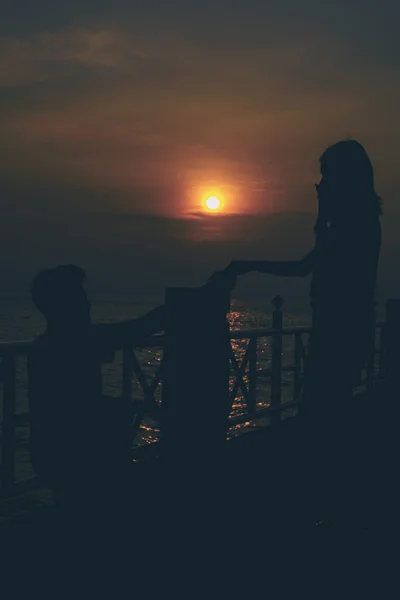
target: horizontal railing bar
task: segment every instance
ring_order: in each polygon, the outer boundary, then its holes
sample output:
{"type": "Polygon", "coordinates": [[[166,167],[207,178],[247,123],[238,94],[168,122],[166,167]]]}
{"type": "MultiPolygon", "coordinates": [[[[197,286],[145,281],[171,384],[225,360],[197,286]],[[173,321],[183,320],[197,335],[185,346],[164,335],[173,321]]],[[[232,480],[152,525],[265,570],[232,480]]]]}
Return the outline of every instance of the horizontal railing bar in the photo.
{"type": "Polygon", "coordinates": [[[240,329],[230,330],[230,339],[245,339],[255,337],[271,337],[276,334],[282,333],[282,335],[305,334],[311,332],[311,327],[299,326],[298,327],[284,328],[282,329],[266,328],[240,329]]]}
{"type": "Polygon", "coordinates": [[[282,334],[285,335],[306,334],[310,334],[312,330],[312,326],[293,326],[291,327],[284,327],[282,330],[282,334]]]}
{"type": "MultiPolygon", "coordinates": [[[[230,339],[245,339],[253,337],[269,337],[281,331],[282,335],[309,334],[312,330],[312,326],[295,326],[291,327],[284,327],[282,330],[271,328],[236,329],[230,330],[230,339]]],[[[11,354],[18,355],[22,355],[26,354],[33,344],[33,340],[24,340],[22,341],[0,342],[0,357],[11,354]]],[[[138,348],[157,347],[162,347],[164,344],[165,336],[162,334],[145,338],[141,343],[133,346],[138,348]]],[[[375,328],[381,328],[385,326],[385,321],[376,321],[375,328]]],[[[196,334],[195,328],[192,334],[196,334]]]]}
{"type": "MultiPolygon", "coordinates": [[[[270,337],[280,332],[284,335],[294,335],[309,334],[313,331],[311,326],[295,326],[291,327],[284,327],[283,330],[271,328],[238,329],[230,330],[230,339],[247,339],[253,337],[270,337]]],[[[380,328],[384,326],[384,321],[380,321],[375,324],[375,328],[380,328]]]]}
{"type": "Polygon", "coordinates": [[[275,333],[278,333],[279,330],[275,330],[272,328],[261,328],[257,329],[234,329],[229,331],[230,339],[246,339],[254,337],[267,337],[271,336],[275,333]]]}
{"type": "MultiPolygon", "coordinates": [[[[269,337],[280,332],[284,335],[306,334],[311,332],[311,326],[295,326],[288,328],[283,328],[282,330],[271,328],[234,329],[230,330],[230,339],[246,339],[256,337],[269,337]]],[[[136,347],[156,347],[164,345],[164,335],[160,335],[147,338],[139,345],[136,347]]],[[[196,329],[193,330],[193,335],[196,335],[196,329]]]]}
{"type": "MultiPolygon", "coordinates": [[[[14,355],[26,355],[31,348],[35,340],[29,340],[31,341],[11,342],[0,342],[0,357],[9,356],[10,354],[14,355]]],[[[159,335],[146,338],[139,344],[133,346],[139,348],[156,347],[160,347],[164,345],[164,335],[159,335]]]]}

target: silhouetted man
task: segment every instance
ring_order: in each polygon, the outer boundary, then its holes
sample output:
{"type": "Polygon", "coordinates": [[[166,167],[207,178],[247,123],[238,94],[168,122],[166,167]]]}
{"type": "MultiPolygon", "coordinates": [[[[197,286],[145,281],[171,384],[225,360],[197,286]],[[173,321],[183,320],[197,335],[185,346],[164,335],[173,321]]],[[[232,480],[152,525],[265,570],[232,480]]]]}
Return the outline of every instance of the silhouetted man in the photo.
{"type": "Polygon", "coordinates": [[[139,318],[117,324],[91,324],[90,305],[83,284],[85,277],[84,271],[76,266],[70,265],[40,272],[33,281],[31,290],[34,303],[47,320],[47,331],[36,339],[28,360],[29,389],[31,417],[31,447],[33,464],[38,475],[44,483],[60,493],[73,493],[77,490],[82,498],[86,491],[94,491],[103,479],[105,488],[111,484],[110,477],[118,475],[117,465],[129,464],[130,429],[132,420],[129,406],[124,406],[120,398],[109,399],[107,404],[102,394],[101,363],[112,359],[114,351],[126,345],[134,345],[147,336],[160,331],[164,326],[164,308],[160,307],[139,318]]]}
{"type": "MultiPolygon", "coordinates": [[[[120,398],[105,400],[102,393],[101,363],[112,359],[114,351],[125,346],[140,345],[141,340],[164,329],[164,306],[157,308],[142,317],[117,324],[91,324],[90,304],[83,286],[85,275],[83,269],[70,265],[40,272],[34,280],[32,286],[33,302],[47,320],[47,329],[34,343],[28,362],[29,389],[31,417],[31,446],[33,463],[40,480],[60,494],[81,502],[85,499],[97,501],[108,489],[115,496],[121,492],[121,480],[126,479],[130,452],[132,415],[129,406],[125,406],[120,398]]],[[[232,289],[236,278],[216,273],[203,288],[219,294],[232,289]]]]}

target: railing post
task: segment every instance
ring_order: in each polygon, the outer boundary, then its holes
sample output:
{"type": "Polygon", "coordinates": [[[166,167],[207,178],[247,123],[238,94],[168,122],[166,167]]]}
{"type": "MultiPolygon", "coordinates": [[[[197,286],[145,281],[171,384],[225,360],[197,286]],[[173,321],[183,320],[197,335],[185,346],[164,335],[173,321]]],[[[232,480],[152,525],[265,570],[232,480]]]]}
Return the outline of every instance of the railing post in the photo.
{"type": "Polygon", "coordinates": [[[257,336],[250,337],[249,346],[249,394],[248,409],[250,414],[254,415],[256,411],[257,393],[257,336]]]}
{"type": "Polygon", "coordinates": [[[133,368],[132,353],[133,351],[131,347],[124,347],[122,356],[123,358],[122,386],[122,395],[125,402],[132,402],[132,390],[133,368]]]}
{"type": "Polygon", "coordinates": [[[229,327],[225,316],[229,310],[229,290],[225,291],[213,286],[205,286],[199,289],[181,288],[170,288],[166,290],[166,314],[164,360],[164,373],[162,397],[162,445],[163,459],[167,464],[181,467],[186,465],[186,476],[193,474],[198,470],[192,467],[211,466],[223,452],[227,431],[229,411],[229,327]]]}
{"type": "Polygon", "coordinates": [[[399,373],[400,367],[400,299],[391,299],[387,301],[386,308],[385,339],[386,350],[385,355],[385,380],[387,396],[387,400],[391,410],[399,411],[400,381],[399,373]]]}
{"type": "Polygon", "coordinates": [[[378,377],[381,381],[385,376],[385,362],[386,344],[385,333],[386,323],[384,323],[380,329],[379,352],[379,368],[378,377]]]}
{"type": "Polygon", "coordinates": [[[272,321],[273,329],[276,330],[273,335],[272,359],[271,372],[271,403],[273,411],[272,414],[272,423],[280,421],[281,388],[282,380],[282,334],[283,322],[282,311],[281,309],[284,303],[283,299],[278,295],[273,298],[272,303],[275,308],[272,321]]]}
{"type": "Polygon", "coordinates": [[[297,333],[295,334],[294,357],[294,363],[295,367],[294,374],[294,386],[293,399],[296,403],[300,400],[301,386],[301,379],[302,375],[301,370],[301,358],[302,360],[301,351],[301,334],[297,333]]]}
{"type": "Polygon", "coordinates": [[[2,368],[3,392],[3,429],[2,452],[2,487],[9,488],[14,484],[15,478],[15,410],[16,388],[15,359],[11,354],[4,357],[2,368]]]}

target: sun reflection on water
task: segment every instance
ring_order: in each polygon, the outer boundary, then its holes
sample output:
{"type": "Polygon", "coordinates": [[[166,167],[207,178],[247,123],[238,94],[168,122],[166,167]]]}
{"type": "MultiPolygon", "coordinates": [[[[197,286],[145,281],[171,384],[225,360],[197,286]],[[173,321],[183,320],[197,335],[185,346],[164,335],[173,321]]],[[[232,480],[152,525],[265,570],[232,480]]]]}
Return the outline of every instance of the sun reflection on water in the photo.
{"type": "MultiPolygon", "coordinates": [[[[237,329],[266,328],[271,326],[271,314],[267,306],[265,310],[259,307],[252,309],[241,305],[233,300],[230,313],[227,318],[230,329],[237,329]]],[[[270,391],[270,377],[264,373],[271,367],[271,338],[259,338],[257,346],[257,367],[259,374],[257,381],[257,395],[256,402],[257,410],[271,406],[270,391]]],[[[150,348],[136,352],[149,386],[162,360],[162,348],[150,348]]],[[[159,439],[160,430],[158,424],[146,416],[142,424],[136,441],[136,445],[148,445],[159,439]]],[[[254,420],[247,419],[244,423],[233,424],[229,427],[228,438],[232,438],[246,431],[265,426],[268,422],[267,416],[254,420]]],[[[231,343],[239,368],[246,352],[249,341],[248,339],[232,339],[231,343]]],[[[243,393],[240,388],[232,405],[231,418],[246,414],[247,407],[243,393]]],[[[288,372],[283,374],[282,389],[282,397],[283,401],[291,399],[292,374],[288,372]]],[[[291,362],[293,353],[292,340],[284,338],[283,358],[284,362],[291,362]]],[[[143,394],[141,386],[135,377],[133,384],[134,400],[143,400],[143,394]]],[[[230,378],[230,391],[234,387],[236,379],[236,372],[231,367],[230,378]]],[[[161,405],[161,385],[159,385],[155,393],[156,404],[161,405]]],[[[243,380],[247,386],[249,378],[248,367],[243,374],[243,380]]],[[[201,365],[199,366],[198,377],[202,377],[201,365]]],[[[199,417],[202,412],[202,406],[199,406],[199,417]]]]}

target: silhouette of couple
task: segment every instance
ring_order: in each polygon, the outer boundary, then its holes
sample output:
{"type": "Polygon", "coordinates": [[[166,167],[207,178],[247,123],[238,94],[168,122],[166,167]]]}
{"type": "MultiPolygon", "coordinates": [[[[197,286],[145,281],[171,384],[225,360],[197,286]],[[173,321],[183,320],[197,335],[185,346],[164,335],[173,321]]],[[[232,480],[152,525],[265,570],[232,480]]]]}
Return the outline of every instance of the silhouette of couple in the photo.
{"type": "MultiPolygon", "coordinates": [[[[316,185],[318,200],[318,215],[315,225],[315,246],[302,260],[281,262],[233,260],[225,270],[214,275],[205,286],[233,288],[237,276],[253,271],[287,277],[312,276],[310,296],[313,320],[305,373],[302,402],[303,411],[311,424],[311,446],[315,454],[328,461],[328,451],[334,452],[338,443],[335,431],[339,416],[351,400],[353,387],[359,379],[361,371],[372,350],[374,323],[374,294],[381,240],[380,218],[381,202],[375,191],[372,165],[363,147],[355,140],[344,140],[328,148],[320,158],[321,181],[316,185]]],[[[36,306],[46,318],[48,328],[36,341],[29,359],[29,383],[32,420],[32,457],[38,475],[60,494],[80,488],[80,496],[99,485],[105,478],[120,477],[122,468],[127,468],[129,456],[131,409],[116,398],[112,405],[103,399],[101,377],[101,363],[112,358],[114,351],[124,346],[140,344],[140,339],[164,329],[164,310],[162,306],[137,319],[117,324],[91,325],[90,305],[83,287],[84,272],[76,266],[61,266],[55,269],[40,272],[32,284],[32,297],[36,306]]]]}

